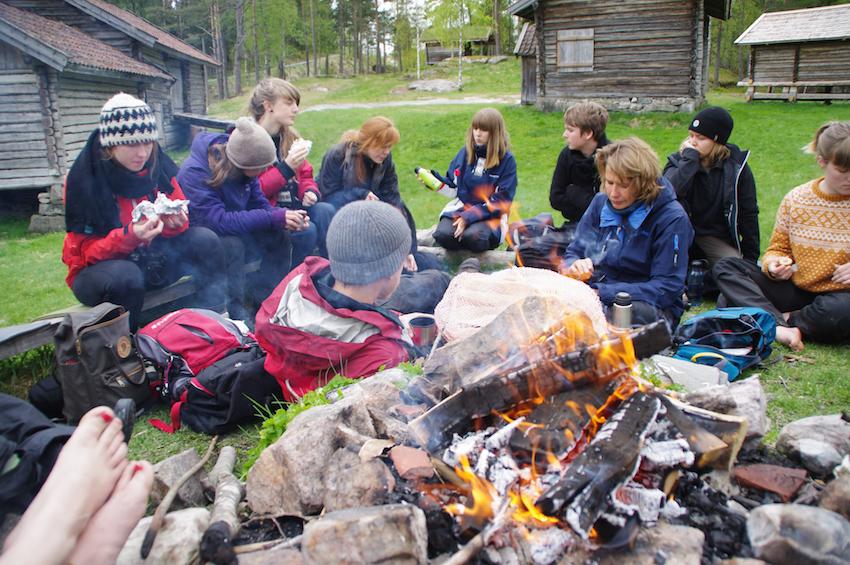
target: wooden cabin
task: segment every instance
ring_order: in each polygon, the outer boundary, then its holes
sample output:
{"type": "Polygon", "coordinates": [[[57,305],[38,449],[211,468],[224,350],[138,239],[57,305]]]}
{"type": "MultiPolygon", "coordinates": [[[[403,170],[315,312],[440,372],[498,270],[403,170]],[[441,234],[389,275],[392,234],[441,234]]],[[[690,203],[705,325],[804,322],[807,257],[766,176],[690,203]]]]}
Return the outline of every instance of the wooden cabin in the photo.
{"type": "MultiPolygon", "coordinates": [[[[487,26],[480,26],[468,25],[463,28],[464,56],[479,55],[491,55],[495,53],[495,39],[491,28],[487,26]]],[[[435,64],[448,58],[458,55],[457,39],[453,40],[449,46],[443,46],[441,41],[433,31],[432,28],[422,34],[421,41],[425,44],[426,64],[435,64]]]]}
{"type": "Polygon", "coordinates": [[[561,109],[580,99],[596,100],[610,109],[632,111],[690,111],[703,102],[708,82],[709,16],[728,20],[731,1],[727,0],[658,0],[651,2],[632,0],[598,0],[590,3],[585,0],[518,0],[508,7],[508,12],[533,24],[523,28],[514,53],[523,58],[523,100],[545,109],[561,109]]]}
{"type": "Polygon", "coordinates": [[[778,12],[764,13],[736,39],[735,44],[750,46],[748,76],[737,85],[747,87],[746,97],[748,101],[755,99],[816,100],[850,99],[850,4],[778,12]]]}
{"type": "MultiPolygon", "coordinates": [[[[49,188],[49,195],[39,195],[42,216],[62,216],[61,189],[62,180],[93,129],[98,125],[100,108],[115,92],[124,91],[146,100],[157,115],[161,142],[166,149],[183,146],[188,142],[189,126],[173,120],[174,112],[205,114],[207,103],[205,65],[218,65],[217,61],[139,17],[101,0],[0,0],[0,176],[0,190],[49,188]]],[[[39,220],[31,227],[39,231],[64,228],[61,218],[39,220]]]]}

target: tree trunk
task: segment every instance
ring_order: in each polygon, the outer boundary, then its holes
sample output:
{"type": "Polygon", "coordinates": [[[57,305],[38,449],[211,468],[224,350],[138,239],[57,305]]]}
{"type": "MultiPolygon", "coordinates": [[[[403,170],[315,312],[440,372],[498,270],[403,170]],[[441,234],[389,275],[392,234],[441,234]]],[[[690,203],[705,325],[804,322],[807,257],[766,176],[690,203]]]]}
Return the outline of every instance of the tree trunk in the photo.
{"type": "MultiPolygon", "coordinates": [[[[261,9],[261,16],[264,42],[264,48],[263,52],[264,58],[264,68],[266,77],[271,77],[271,59],[270,48],[269,27],[267,17],[264,9],[261,9]]],[[[260,8],[263,8],[262,3],[260,8]]]]}
{"type": "Polygon", "coordinates": [[[285,28],[285,22],[281,20],[281,54],[278,65],[279,69],[279,74],[280,78],[287,79],[285,62],[286,56],[285,45],[286,41],[285,28]]]}
{"type": "Polygon", "coordinates": [[[258,32],[257,5],[257,0],[252,0],[253,33],[254,51],[254,68],[255,84],[260,82],[260,49],[258,39],[258,32]]]}
{"type": "Polygon", "coordinates": [[[216,58],[220,63],[220,66],[216,68],[216,74],[219,99],[224,99],[228,97],[227,76],[227,68],[226,51],[224,47],[224,41],[221,30],[219,6],[217,2],[213,2],[210,8],[210,16],[213,39],[213,51],[216,58]]]}
{"type": "Polygon", "coordinates": [[[493,55],[501,55],[501,35],[500,31],[501,23],[501,11],[500,0],[493,0],[493,17],[492,15],[493,24],[494,40],[495,44],[494,48],[493,55]]]}
{"type": "Polygon", "coordinates": [[[458,90],[461,91],[462,89],[462,71],[464,51],[463,34],[463,24],[464,20],[463,15],[463,3],[461,0],[461,8],[459,31],[458,66],[458,90]]]}
{"type": "Polygon", "coordinates": [[[312,46],[313,70],[314,75],[318,75],[317,56],[317,34],[315,25],[314,6],[314,0],[309,0],[309,7],[310,25],[312,46]]]}
{"type": "Polygon", "coordinates": [[[233,63],[234,75],[234,95],[241,95],[242,68],[244,41],[244,0],[236,0],[235,16],[236,28],[236,42],[234,52],[234,59],[233,63]]]}
{"type": "Polygon", "coordinates": [[[345,43],[344,34],[344,15],[341,2],[337,4],[338,20],[338,37],[339,41],[338,45],[339,53],[339,74],[344,76],[344,47],[345,43]]]}
{"type": "Polygon", "coordinates": [[[721,62],[721,50],[722,42],[723,20],[717,20],[718,24],[718,28],[716,42],[716,51],[714,65],[714,71],[713,82],[715,86],[719,86],[719,81],[721,62]]]}

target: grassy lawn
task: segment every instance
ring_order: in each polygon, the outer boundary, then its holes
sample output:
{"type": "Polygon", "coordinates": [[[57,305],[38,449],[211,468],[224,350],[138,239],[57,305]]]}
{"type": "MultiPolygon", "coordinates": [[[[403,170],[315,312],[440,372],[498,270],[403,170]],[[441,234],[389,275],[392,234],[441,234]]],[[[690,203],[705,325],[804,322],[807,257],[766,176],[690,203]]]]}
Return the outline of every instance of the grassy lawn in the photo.
{"type": "MultiPolygon", "coordinates": [[[[739,92],[724,90],[710,95],[710,102],[728,107],[736,121],[731,141],[752,151],[750,162],[758,185],[762,246],[766,246],[780,199],[788,190],[819,174],[813,157],[800,151],[820,124],[830,119],[850,120],[850,104],[760,102],[747,105],[739,92]]],[[[314,142],[310,160],[318,171],[322,156],[346,128],[356,128],[369,117],[380,113],[394,120],[402,135],[394,154],[402,193],[421,228],[432,225],[446,200],[422,188],[413,175],[415,165],[444,170],[461,145],[476,104],[420,107],[396,107],[379,110],[332,110],[302,113],[296,124],[304,136],[314,142]]],[[[20,323],[75,302],[64,283],[66,270],[60,259],[62,234],[26,235],[26,220],[0,220],[0,284],[7,299],[0,304],[0,326],[20,323]]],[[[835,412],[850,406],[850,359],[845,348],[807,344],[806,361],[779,361],[762,370],[762,378],[771,396],[770,413],[776,431],[786,422],[808,415],[835,412]]],[[[519,170],[517,201],[520,216],[527,217],[548,210],[548,189],[557,156],[563,145],[561,114],[543,114],[533,107],[498,105],[505,116],[519,170]]],[[[412,99],[430,96],[415,92],[395,93],[412,79],[395,75],[372,76],[347,79],[304,79],[297,83],[303,94],[302,108],[321,103],[412,99]]],[[[608,131],[610,139],[636,135],[651,143],[662,161],[676,149],[686,134],[690,115],[657,113],[638,115],[612,113],[608,131]]],[[[511,59],[497,65],[466,65],[466,90],[448,97],[515,95],[519,90],[518,62],[511,59]]],[[[206,437],[186,431],[170,437],[141,424],[131,449],[133,456],[159,460],[190,445],[205,445],[206,437]]],[[[0,389],[21,395],[34,373],[43,373],[49,362],[49,352],[0,362],[0,389]]],[[[245,106],[245,96],[214,105],[209,113],[230,118],[238,117],[245,106]]],[[[239,447],[250,446],[256,434],[250,429],[227,438],[239,447]]],[[[455,65],[433,71],[442,78],[456,79],[455,65]]]]}

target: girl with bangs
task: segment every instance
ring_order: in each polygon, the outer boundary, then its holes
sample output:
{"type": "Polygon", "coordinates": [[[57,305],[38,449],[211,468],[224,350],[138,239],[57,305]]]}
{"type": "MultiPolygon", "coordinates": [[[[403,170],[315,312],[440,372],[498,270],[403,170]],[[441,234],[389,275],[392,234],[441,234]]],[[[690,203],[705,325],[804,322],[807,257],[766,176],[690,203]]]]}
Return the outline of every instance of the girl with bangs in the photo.
{"type": "Polygon", "coordinates": [[[249,113],[255,120],[271,137],[277,152],[277,161],[258,176],[260,188],[272,205],[292,210],[306,210],[311,223],[306,230],[289,234],[297,247],[300,239],[316,239],[320,256],[327,257],[325,234],[335,211],[333,206],[321,200],[321,193],[313,176],[313,168],[307,158],[311,145],[300,137],[299,132],[293,128],[295,119],[300,110],[300,93],[296,87],[287,81],[279,78],[266,78],[256,85],[249,99],[249,113]]]}
{"type": "Polygon", "coordinates": [[[634,136],[597,149],[596,162],[603,189],[594,198],[578,224],[575,238],[566,251],[561,268],[563,274],[586,282],[595,289],[607,312],[611,313],[616,293],[627,292],[632,300],[632,323],[640,326],[663,318],[675,330],[684,309],[682,298],[688,264],[688,250],[693,238],[693,229],[668,180],[662,177],[657,155],[647,143],[634,136]]]}
{"type": "Polygon", "coordinates": [[[484,108],[476,113],[467,132],[465,145],[457,154],[450,165],[443,181],[450,189],[446,195],[453,199],[442,211],[434,237],[438,244],[449,250],[465,249],[474,252],[481,252],[494,249],[500,244],[507,230],[508,212],[515,195],[517,183],[516,159],[509,149],[509,138],[503,117],[495,108],[484,108]]]}
{"type": "Polygon", "coordinates": [[[825,343],[850,343],[850,121],[828,123],[819,128],[809,148],[815,153],[824,175],[791,190],[783,199],[777,212],[775,227],[760,267],[745,260],[734,258],[723,259],[714,267],[714,276],[728,306],[753,306],[761,308],[772,314],[777,324],[776,340],[795,350],[803,350],[803,337],[825,343]]]}

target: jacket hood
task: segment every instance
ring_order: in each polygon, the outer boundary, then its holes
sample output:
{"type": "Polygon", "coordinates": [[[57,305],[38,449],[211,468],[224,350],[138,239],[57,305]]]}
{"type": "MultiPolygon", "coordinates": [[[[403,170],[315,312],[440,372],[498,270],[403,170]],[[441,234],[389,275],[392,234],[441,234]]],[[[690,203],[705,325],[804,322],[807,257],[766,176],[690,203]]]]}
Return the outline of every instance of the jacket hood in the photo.
{"type": "Polygon", "coordinates": [[[197,159],[202,159],[205,163],[207,160],[207,154],[210,146],[216,144],[226,144],[229,138],[227,134],[219,133],[201,132],[196,135],[192,143],[190,151],[190,157],[197,159]]]}

